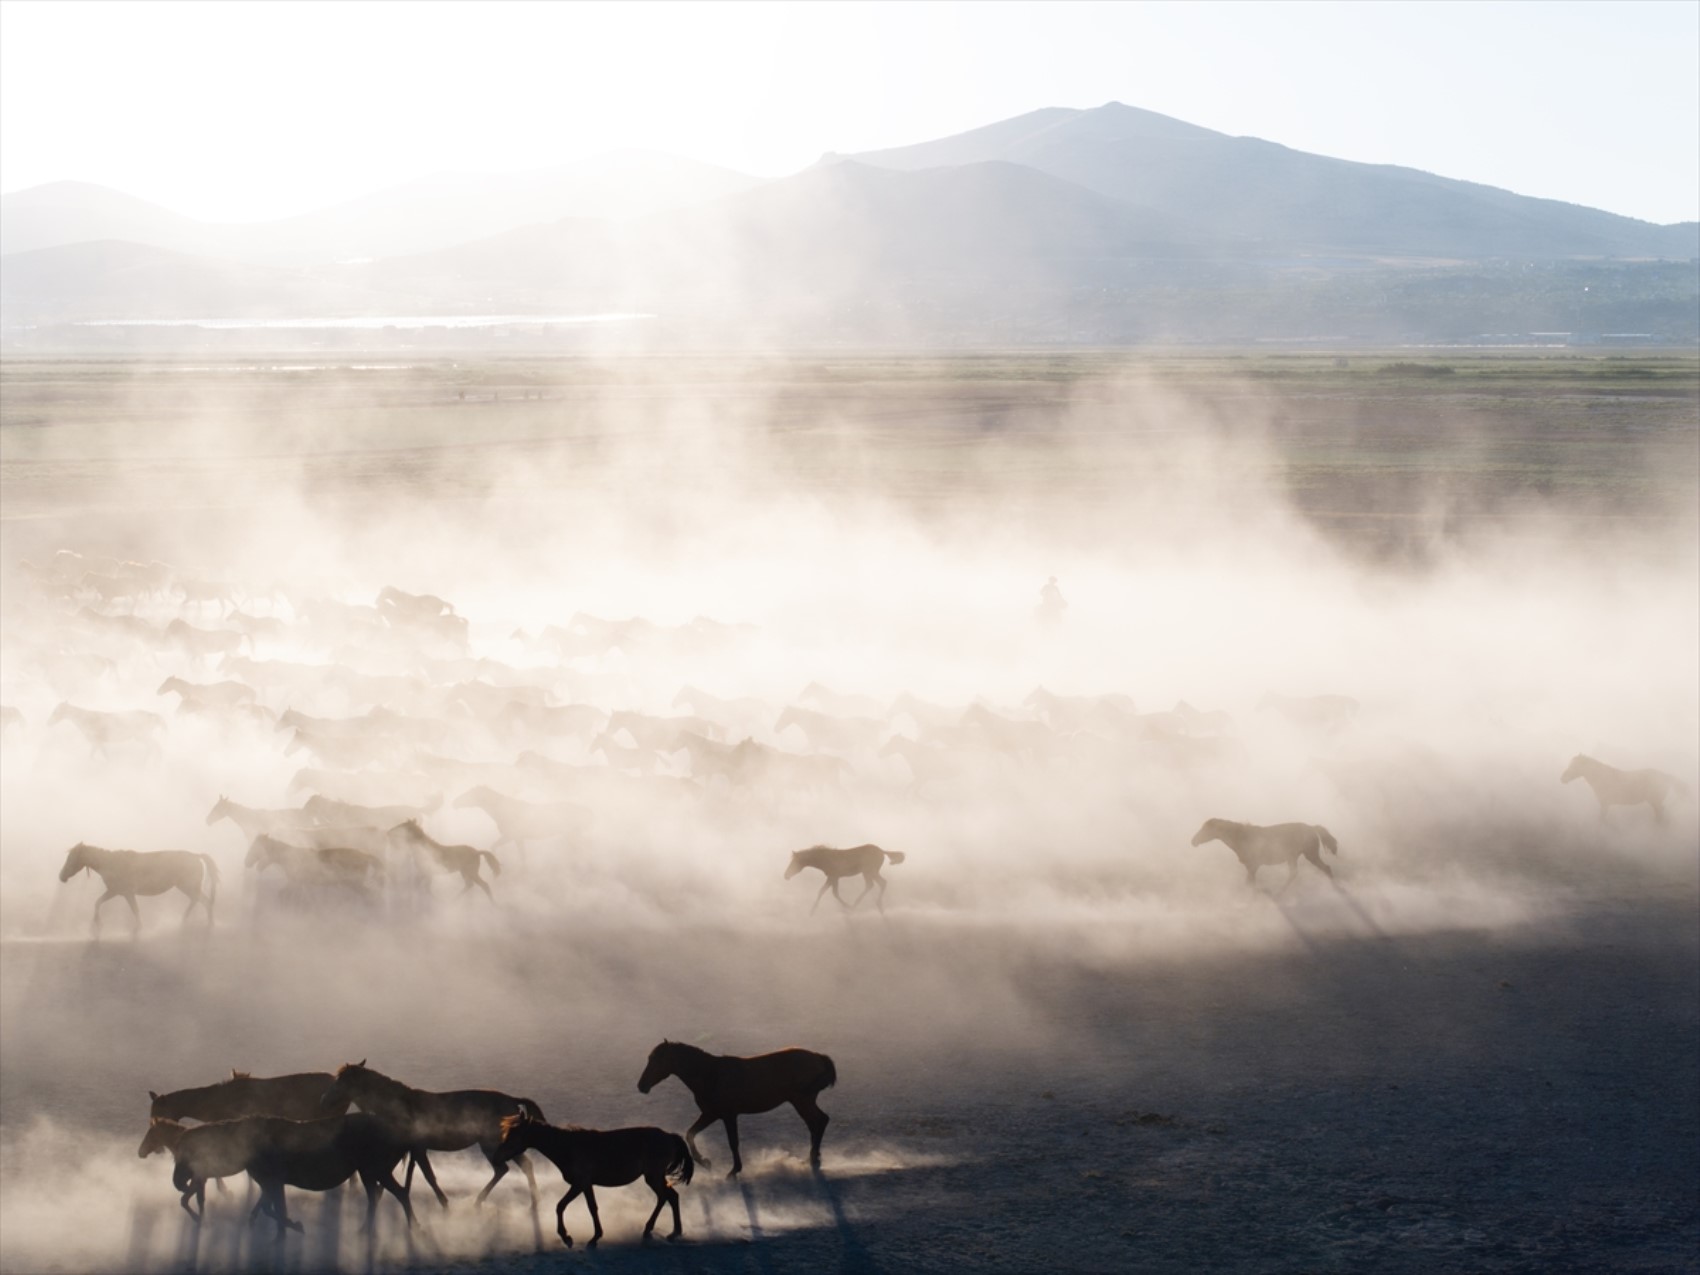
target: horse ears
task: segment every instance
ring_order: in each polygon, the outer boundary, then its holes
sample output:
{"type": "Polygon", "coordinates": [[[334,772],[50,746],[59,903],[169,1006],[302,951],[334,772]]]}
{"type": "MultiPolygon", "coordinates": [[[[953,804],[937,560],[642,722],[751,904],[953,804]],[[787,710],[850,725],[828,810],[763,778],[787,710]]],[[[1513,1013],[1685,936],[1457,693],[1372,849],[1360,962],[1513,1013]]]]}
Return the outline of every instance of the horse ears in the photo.
{"type": "Polygon", "coordinates": [[[149,1096],[151,1101],[159,1101],[160,1095],[156,1092],[149,1089],[149,1096]]]}
{"type": "Polygon", "coordinates": [[[363,1068],[366,1064],[366,1059],[364,1058],[356,1065],[363,1068]]]}

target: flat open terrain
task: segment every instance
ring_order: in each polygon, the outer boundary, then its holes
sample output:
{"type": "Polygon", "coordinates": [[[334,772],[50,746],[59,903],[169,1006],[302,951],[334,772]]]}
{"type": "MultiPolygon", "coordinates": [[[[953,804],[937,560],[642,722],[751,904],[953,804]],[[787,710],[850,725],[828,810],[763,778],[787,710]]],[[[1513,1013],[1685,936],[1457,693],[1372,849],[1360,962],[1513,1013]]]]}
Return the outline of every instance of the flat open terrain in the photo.
{"type": "Polygon", "coordinates": [[[778,1270],[1691,1271],[1700,1269],[1700,542],[1700,363],[1685,357],[1352,356],[1077,356],[453,361],[9,362],[0,367],[0,701],[19,710],[0,765],[0,1270],[778,1270]],[[808,1171],[804,1126],[787,1108],[742,1120],[745,1176],[733,1183],[719,1126],[697,1139],[713,1164],[682,1189],[685,1244],[637,1244],[651,1196],[642,1185],[599,1191],[606,1241],[592,1254],[583,1202],[570,1208],[571,1255],[550,1230],[560,1178],[542,1162],[539,1226],[513,1173],[479,1213],[470,1200],[489,1173],[475,1152],[435,1154],[451,1210],[416,1189],[417,1230],[385,1199],[368,1254],[356,1191],[288,1196],[307,1232],[275,1248],[234,1177],[196,1239],[160,1159],[137,1159],[149,1093],[361,1060],[424,1089],[488,1086],[535,1099],[556,1123],[687,1127],[696,1111],[678,1080],[636,1092],[646,1053],[665,1036],[736,1055],[801,1044],[836,1059],[822,1172],[808,1171]],[[247,838],[207,815],[218,798],[283,809],[332,780],[430,784],[426,825],[440,840],[496,850],[495,906],[440,879],[421,896],[393,853],[382,892],[295,890],[243,864],[247,838]],[[141,898],[140,938],[116,899],[88,938],[99,880],[55,878],[76,842],[209,854],[221,873],[215,925],[178,923],[184,896],[141,898]],[[1226,845],[1189,843],[1208,817],[1326,825],[1340,854],[1247,880],[1226,845]],[[604,715],[699,713],[784,759],[736,782],[604,715]],[[821,877],[782,878],[789,852],[816,843],[887,847],[885,912],[811,905],[821,877]],[[1687,792],[1601,814],[1585,782],[1558,782],[1576,753],[1669,775],[1687,792]],[[482,784],[586,812],[521,849],[457,796],[482,784]],[[81,571],[36,571],[59,549],[161,564],[172,586],[109,599],[81,571]],[[273,725],[284,709],[371,725],[370,756],[332,764],[273,725]],[[98,749],[51,714],[58,703],[163,717],[155,741],[98,749]],[[468,622],[463,647],[370,606],[382,585],[445,597],[468,622]],[[249,684],[256,712],[185,715],[158,689],[166,677],[249,684]],[[525,694],[602,713],[610,738],[554,734],[511,704],[525,694]],[[167,624],[218,634],[260,621],[232,658],[197,654],[167,624]],[[1265,698],[1350,695],[1355,709],[1318,723],[1265,698]],[[1069,601],[1060,623],[1033,613],[1049,575],[1069,601]],[[823,715],[809,731],[776,720],[802,704],[823,715]]]}

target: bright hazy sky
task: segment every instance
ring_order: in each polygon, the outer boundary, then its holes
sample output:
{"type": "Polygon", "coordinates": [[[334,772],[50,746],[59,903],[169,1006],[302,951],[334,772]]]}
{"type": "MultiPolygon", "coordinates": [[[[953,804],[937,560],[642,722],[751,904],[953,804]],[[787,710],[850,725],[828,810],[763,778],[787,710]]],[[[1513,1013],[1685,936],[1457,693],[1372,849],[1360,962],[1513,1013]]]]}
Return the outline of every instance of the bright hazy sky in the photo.
{"type": "Polygon", "coordinates": [[[496,171],[542,166],[625,146],[658,149],[769,177],[797,170],[827,151],[851,152],[929,140],[1044,106],[1092,107],[1114,99],[1209,127],[1347,159],[1401,164],[1662,222],[1700,218],[1700,2],[1643,3],[849,4],[78,3],[7,0],[0,4],[0,190],[64,179],[97,181],[209,220],[249,220],[294,214],[444,169],[496,171]]]}

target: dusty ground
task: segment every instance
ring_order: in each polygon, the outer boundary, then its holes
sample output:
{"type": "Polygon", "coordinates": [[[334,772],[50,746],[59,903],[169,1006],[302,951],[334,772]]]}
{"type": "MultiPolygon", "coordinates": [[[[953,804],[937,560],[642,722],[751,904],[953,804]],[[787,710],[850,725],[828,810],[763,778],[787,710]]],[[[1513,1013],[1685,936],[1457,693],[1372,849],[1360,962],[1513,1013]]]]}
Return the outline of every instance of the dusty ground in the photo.
{"type": "MultiPolygon", "coordinates": [[[[441,1156],[449,1214],[421,1193],[417,1232],[383,1201],[373,1264],[386,1270],[980,1270],[1700,1270],[1700,860],[1692,795],[1658,828],[1643,807],[1598,823],[1586,792],[1556,782],[1572,752],[1614,748],[1695,779],[1694,575],[1700,384],[1694,360],[1473,360],[1446,374],[1385,370],[1389,360],[1153,360],[1129,381],[1100,357],[603,366],[515,361],[373,370],[14,363],[0,370],[0,567],[69,544],[231,571],[263,563],[363,602],[378,582],[443,588],[474,617],[477,643],[512,659],[511,628],[586,611],[760,621],[760,641],[699,668],[581,661],[590,696],[662,712],[684,680],[786,701],[811,677],[858,690],[1018,702],[1033,685],[1136,692],[1147,710],[1186,696],[1236,713],[1241,741],[1226,762],[1189,770],[1148,766],[1059,783],[1043,770],[923,801],[874,763],[842,794],[633,812],[598,838],[509,862],[494,909],[449,903],[410,923],[352,911],[291,921],[244,878],[235,834],[202,818],[223,791],[271,803],[294,767],[269,734],[217,736],[173,718],[165,757],[111,767],[42,723],[58,695],[19,672],[18,649],[53,649],[64,616],[33,611],[8,573],[1,682],[29,717],[0,774],[0,1268],[7,1272],[361,1269],[354,1195],[291,1196],[308,1232],[279,1252],[241,1223],[245,1186],[217,1196],[198,1241],[174,1203],[164,1163],[136,1159],[148,1091],[361,1059],[428,1089],[487,1084],[535,1098],[556,1122],[684,1128],[694,1109],[679,1084],[635,1092],[646,1052],[665,1035],[733,1054],[802,1043],[837,1059],[823,1172],[807,1171],[803,1126],[787,1111],[744,1121],[745,1178],[728,1184],[721,1132],[701,1139],[716,1165],[684,1189],[685,1244],[639,1247],[643,1188],[603,1192],[604,1247],[564,1253],[548,1226],[559,1179],[543,1167],[544,1224],[534,1229],[516,1179],[476,1216],[477,1157],[441,1156]],[[207,849],[226,865],[216,930],[176,929],[177,902],[145,901],[143,937],[86,941],[95,883],[52,879],[76,839],[207,849]],[[1247,889],[1225,849],[1186,845],[1203,815],[1301,810],[1341,834],[1336,887],[1306,868],[1281,900],[1247,889]],[[876,837],[911,854],[892,869],[888,915],[805,915],[814,884],[778,879],[787,848],[876,837]],[[1257,696],[1270,688],[1352,691],[1365,712],[1345,736],[1302,739],[1256,714],[1257,696]],[[1074,600],[1065,642],[1034,641],[1026,608],[1054,569],[1074,600]]],[[[142,650],[99,690],[106,706],[161,708],[152,688],[177,665],[142,650]]]]}
{"type": "MultiPolygon", "coordinates": [[[[10,1270],[81,1268],[94,1250],[132,1270],[194,1269],[190,1230],[168,1195],[162,1165],[124,1162],[140,1132],[133,1083],[138,1059],[168,1075],[210,1073],[213,1058],[318,1066],[353,1049],[444,1081],[469,1069],[535,1097],[556,1120],[683,1126],[693,1112],[676,1082],[643,1099],[634,1084],[649,1045],[665,1033],[732,1050],[805,1033],[840,1064],[823,1173],[812,1177],[801,1160],[804,1131],[788,1112],[744,1121],[747,1175],[735,1185],[708,1171],[684,1190],[686,1246],[639,1249],[643,1188],[603,1192],[608,1241],[593,1257],[529,1236],[521,1188],[504,1185],[499,1218],[468,1219],[476,1158],[441,1156],[459,1196],[447,1221],[422,1202],[423,1227],[407,1248],[392,1203],[383,1203],[381,1264],[461,1269],[872,1270],[1694,1270],[1700,1250],[1696,1154],[1700,1138],[1700,966],[1693,871],[1605,882],[1535,924],[1399,936],[1380,935],[1319,879],[1279,903],[1225,898],[1241,927],[1210,954],[1087,953],[1080,932],[1011,958],[1012,935],[904,912],[745,934],[729,928],[632,940],[616,933],[486,935],[484,995],[445,1006],[398,965],[431,971],[453,957],[374,934],[345,986],[315,992],[303,1013],[282,951],[229,932],[206,945],[168,933],[141,943],[6,945],[2,1098],[10,1270]],[[87,1149],[112,1184],[156,1186],[108,1213],[92,1199],[69,1253],[36,1230],[67,1211],[55,1189],[74,1190],[54,1143],[87,1149]],[[71,1005],[87,1035],[51,1043],[31,1035],[33,1019],[57,1020],[71,1005]],[[50,1136],[30,1124],[44,1110],[74,1125],[50,1136]],[[808,977],[771,975],[776,959],[807,964],[808,977]],[[708,979],[692,976],[695,950],[716,953],[708,979]]],[[[214,1196],[198,1269],[272,1269],[268,1245],[242,1234],[234,1201],[214,1196]]],[[[282,1268],[312,1268],[339,1241],[357,1266],[356,1205],[300,1198],[309,1233],[282,1268]]],[[[576,1203],[568,1225],[582,1244],[589,1221],[576,1203]]],[[[704,1135],[705,1154],[725,1156],[717,1129],[704,1135]]]]}

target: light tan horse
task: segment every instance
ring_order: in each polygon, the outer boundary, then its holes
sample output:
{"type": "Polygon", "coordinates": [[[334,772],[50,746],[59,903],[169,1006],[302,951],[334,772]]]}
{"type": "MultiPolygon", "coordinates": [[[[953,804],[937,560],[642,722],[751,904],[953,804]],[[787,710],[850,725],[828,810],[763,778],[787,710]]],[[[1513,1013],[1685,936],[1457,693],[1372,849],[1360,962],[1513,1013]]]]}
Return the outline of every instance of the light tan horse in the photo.
{"type": "Polygon", "coordinates": [[[1298,859],[1303,857],[1332,879],[1333,873],[1322,861],[1320,850],[1324,848],[1330,853],[1338,855],[1338,844],[1332,834],[1323,826],[1298,823],[1261,826],[1215,818],[1207,819],[1192,839],[1193,847],[1218,839],[1232,849],[1247,872],[1247,884],[1254,884],[1258,868],[1285,863],[1290,873],[1279,890],[1284,891],[1296,876],[1298,859]]]}
{"type": "Polygon", "coordinates": [[[892,864],[903,863],[905,853],[886,851],[871,843],[851,848],[831,848],[819,845],[794,852],[783,877],[788,880],[807,867],[822,871],[826,879],[811,908],[811,916],[828,889],[847,910],[853,910],[877,885],[876,906],[883,913],[883,897],[887,884],[879,870],[888,859],[892,864]],[[853,903],[846,903],[838,892],[838,882],[845,877],[861,875],[865,883],[864,890],[853,903]]]}
{"type": "Polygon", "coordinates": [[[377,857],[354,848],[343,846],[312,848],[294,845],[265,834],[253,838],[244,866],[261,873],[274,865],[281,869],[291,888],[341,887],[363,897],[373,888],[383,885],[385,864],[377,857]]]}
{"type": "Polygon", "coordinates": [[[494,903],[491,887],[480,875],[483,860],[488,860],[495,875],[501,874],[500,861],[493,853],[466,845],[446,845],[436,841],[424,832],[417,820],[409,820],[390,829],[388,835],[392,844],[411,849],[423,855],[430,866],[439,874],[458,874],[463,880],[463,895],[476,885],[494,903]]]}
{"type": "Polygon", "coordinates": [[[216,862],[208,855],[176,850],[145,852],[106,849],[80,842],[70,849],[58,879],[64,883],[79,871],[88,870],[101,877],[106,890],[95,904],[91,931],[99,936],[101,907],[112,898],[124,898],[134,917],[135,933],[139,935],[140,920],[137,896],[152,897],[177,888],[190,899],[182,918],[185,925],[196,904],[204,906],[210,928],[219,877],[216,862]]]}
{"type": "Polygon", "coordinates": [[[1598,801],[1601,821],[1605,820],[1608,808],[1614,805],[1632,806],[1644,803],[1650,805],[1657,823],[1664,823],[1664,803],[1672,792],[1686,793],[1688,789],[1673,776],[1655,769],[1621,770],[1585,755],[1576,755],[1561,777],[1561,782],[1567,784],[1578,778],[1586,782],[1598,801]]]}

